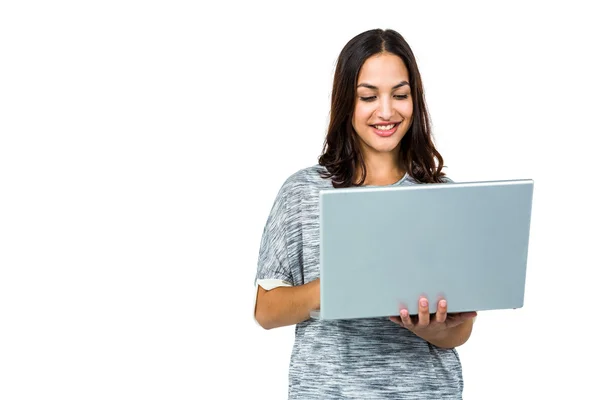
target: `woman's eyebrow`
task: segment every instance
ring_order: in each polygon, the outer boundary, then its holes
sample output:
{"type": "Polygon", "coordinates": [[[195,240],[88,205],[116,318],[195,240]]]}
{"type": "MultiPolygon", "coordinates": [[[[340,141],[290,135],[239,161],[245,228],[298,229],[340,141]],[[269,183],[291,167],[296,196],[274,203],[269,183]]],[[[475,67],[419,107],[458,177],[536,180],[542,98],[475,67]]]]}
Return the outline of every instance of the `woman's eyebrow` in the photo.
{"type": "MultiPolygon", "coordinates": [[[[379,89],[375,86],[367,83],[362,83],[357,86],[358,87],[363,87],[374,90],[378,90],[379,89]]],[[[392,90],[394,90],[403,86],[409,85],[410,84],[406,81],[403,81],[392,87],[392,90]]]]}

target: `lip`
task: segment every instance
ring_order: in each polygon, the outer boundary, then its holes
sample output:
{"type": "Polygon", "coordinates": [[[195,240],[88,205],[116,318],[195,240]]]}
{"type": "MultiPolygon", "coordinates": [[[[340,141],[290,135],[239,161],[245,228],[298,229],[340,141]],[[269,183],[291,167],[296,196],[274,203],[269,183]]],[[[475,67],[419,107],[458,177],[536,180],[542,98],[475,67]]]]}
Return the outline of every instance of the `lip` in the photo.
{"type": "Polygon", "coordinates": [[[379,136],[384,137],[388,137],[394,134],[397,130],[401,122],[392,122],[390,121],[385,123],[379,124],[375,124],[378,125],[385,125],[394,124],[394,127],[390,130],[381,130],[377,129],[376,130],[375,125],[370,125],[375,133],[379,136]]]}

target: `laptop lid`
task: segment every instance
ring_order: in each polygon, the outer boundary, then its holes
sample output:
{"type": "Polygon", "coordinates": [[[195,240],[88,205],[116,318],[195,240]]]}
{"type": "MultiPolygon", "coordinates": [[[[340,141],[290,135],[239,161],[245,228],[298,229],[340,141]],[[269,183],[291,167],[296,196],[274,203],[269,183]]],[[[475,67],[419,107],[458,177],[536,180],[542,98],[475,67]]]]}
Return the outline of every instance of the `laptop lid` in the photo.
{"type": "Polygon", "coordinates": [[[371,187],[325,190],[320,193],[320,248],[321,308],[311,314],[313,318],[330,319],[377,317],[398,315],[401,306],[406,307],[411,314],[416,314],[418,298],[424,294],[430,301],[430,312],[435,313],[439,297],[447,299],[448,312],[476,311],[517,308],[523,306],[533,189],[533,180],[434,184],[388,187],[371,187]]]}

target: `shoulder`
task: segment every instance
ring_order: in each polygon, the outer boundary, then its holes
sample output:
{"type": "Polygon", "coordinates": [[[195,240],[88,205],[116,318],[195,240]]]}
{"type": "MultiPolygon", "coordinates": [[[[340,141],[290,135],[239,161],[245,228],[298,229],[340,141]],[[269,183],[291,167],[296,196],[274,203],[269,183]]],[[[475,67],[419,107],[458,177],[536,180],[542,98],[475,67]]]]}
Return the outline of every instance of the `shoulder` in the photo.
{"type": "Polygon", "coordinates": [[[271,214],[282,220],[287,221],[288,226],[291,224],[302,223],[306,215],[310,215],[315,207],[318,203],[318,193],[322,188],[326,188],[329,181],[321,177],[320,173],[321,171],[320,166],[316,165],[298,170],[287,177],[281,186],[275,199],[271,214]]]}
{"type": "Polygon", "coordinates": [[[317,164],[312,166],[301,169],[290,175],[284,182],[280,191],[287,196],[291,196],[298,195],[302,192],[309,191],[312,189],[322,189],[331,186],[331,179],[323,178],[321,174],[325,172],[325,168],[317,164]]]}

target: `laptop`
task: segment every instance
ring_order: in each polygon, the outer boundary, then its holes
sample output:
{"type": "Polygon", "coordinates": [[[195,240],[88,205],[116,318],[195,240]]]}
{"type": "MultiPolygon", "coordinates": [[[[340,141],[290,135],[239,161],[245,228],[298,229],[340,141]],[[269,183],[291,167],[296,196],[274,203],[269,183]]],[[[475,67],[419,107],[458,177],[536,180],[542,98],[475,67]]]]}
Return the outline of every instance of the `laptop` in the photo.
{"type": "Polygon", "coordinates": [[[326,320],[398,316],[401,307],[406,307],[412,316],[418,313],[418,299],[424,294],[429,300],[431,314],[436,312],[438,298],[447,299],[448,313],[519,308],[523,307],[534,180],[519,180],[415,185],[409,186],[347,188],[320,191],[320,277],[321,307],[311,313],[311,317],[326,320]]]}

